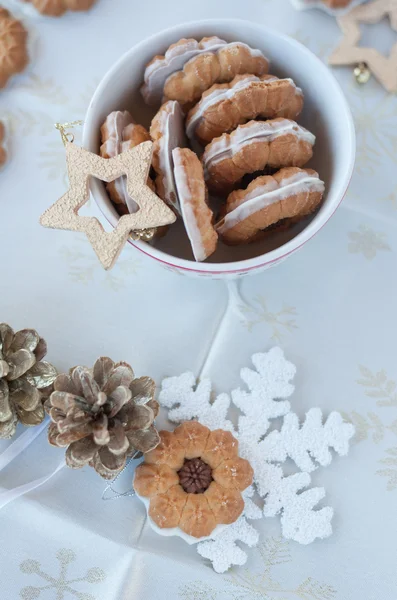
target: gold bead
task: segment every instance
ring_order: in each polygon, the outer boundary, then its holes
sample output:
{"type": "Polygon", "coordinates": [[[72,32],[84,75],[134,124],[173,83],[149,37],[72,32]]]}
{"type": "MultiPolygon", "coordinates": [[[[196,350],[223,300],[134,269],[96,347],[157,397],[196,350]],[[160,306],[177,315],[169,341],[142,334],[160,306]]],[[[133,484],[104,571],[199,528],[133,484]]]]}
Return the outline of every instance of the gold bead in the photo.
{"type": "Polygon", "coordinates": [[[368,82],[371,76],[371,72],[367,64],[363,62],[360,62],[354,69],[354,75],[356,80],[360,85],[365,84],[368,82]]]}
{"type": "Polygon", "coordinates": [[[139,240],[147,242],[151,241],[155,235],[157,231],[157,228],[148,228],[150,229],[140,230],[135,230],[131,232],[131,236],[130,236],[134,241],[139,240]]]}

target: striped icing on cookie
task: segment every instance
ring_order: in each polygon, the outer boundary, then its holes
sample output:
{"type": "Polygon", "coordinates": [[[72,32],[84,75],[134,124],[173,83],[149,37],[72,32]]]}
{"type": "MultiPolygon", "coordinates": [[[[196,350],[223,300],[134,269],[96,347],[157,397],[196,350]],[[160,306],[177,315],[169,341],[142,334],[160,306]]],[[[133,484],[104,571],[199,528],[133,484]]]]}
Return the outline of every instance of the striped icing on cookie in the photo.
{"type": "Polygon", "coordinates": [[[191,106],[198,101],[203,93],[215,83],[228,82],[238,75],[253,74],[260,76],[268,73],[269,61],[260,50],[254,49],[242,42],[232,42],[214,50],[201,53],[187,61],[181,70],[175,72],[167,78],[164,84],[164,97],[178,100],[184,105],[191,106]]]}
{"type": "Polygon", "coordinates": [[[132,117],[128,111],[113,111],[107,118],[102,128],[103,133],[106,129],[107,138],[101,146],[100,152],[102,157],[114,157],[122,152],[123,132],[126,127],[133,123],[132,117]]]}
{"type": "Polygon", "coordinates": [[[180,214],[180,208],[176,188],[174,173],[174,165],[172,155],[172,151],[176,148],[181,148],[186,146],[186,139],[184,127],[184,116],[180,104],[176,101],[169,101],[162,106],[152,123],[151,130],[151,134],[155,144],[154,153],[157,157],[157,161],[153,163],[156,170],[161,181],[162,198],[180,214]]]}
{"type": "Polygon", "coordinates": [[[320,180],[317,174],[310,174],[304,171],[302,171],[290,177],[284,179],[278,184],[275,180],[266,185],[257,187],[246,195],[243,202],[233,209],[223,218],[216,227],[219,234],[223,234],[246,219],[265,208],[277,202],[304,192],[316,192],[323,193],[325,188],[324,182],[320,180]]]}
{"type": "MultiPolygon", "coordinates": [[[[102,128],[103,133],[106,129],[107,138],[102,145],[100,151],[101,156],[111,158],[116,156],[123,152],[129,145],[128,136],[130,130],[126,129],[134,126],[133,119],[128,111],[113,111],[107,118],[102,128]]],[[[114,190],[120,200],[127,206],[129,213],[135,213],[139,208],[138,204],[130,197],[127,191],[127,178],[123,176],[115,180],[112,184],[114,190]]]]}
{"type": "Polygon", "coordinates": [[[302,90],[296,86],[291,78],[279,79],[274,76],[267,75],[264,80],[254,75],[249,75],[240,78],[236,83],[230,87],[217,87],[211,92],[203,95],[202,99],[196,107],[190,111],[187,119],[186,128],[187,135],[190,139],[194,139],[194,132],[198,124],[207,110],[217,104],[229,99],[233,99],[236,95],[248,89],[254,83],[261,83],[264,87],[271,86],[273,82],[287,82],[294,86],[297,94],[302,95],[302,90]]]}
{"type": "Polygon", "coordinates": [[[283,135],[292,134],[299,140],[307,142],[313,146],[315,142],[315,136],[306,129],[290,119],[279,118],[267,121],[253,121],[245,125],[239,127],[231,134],[225,134],[211,142],[204,153],[203,162],[206,180],[208,177],[208,170],[214,165],[226,159],[231,158],[245,147],[253,142],[271,142],[283,135]]]}
{"type": "Polygon", "coordinates": [[[206,259],[201,233],[198,227],[197,222],[190,200],[190,190],[188,184],[187,174],[183,164],[179,153],[174,151],[173,155],[175,174],[175,179],[180,200],[180,209],[186,232],[190,241],[194,256],[196,261],[202,261],[206,259]]]}
{"type": "Polygon", "coordinates": [[[188,148],[175,148],[173,154],[176,187],[178,193],[182,219],[190,242],[195,260],[202,261],[209,257],[215,250],[217,246],[218,236],[212,224],[213,214],[207,203],[207,194],[201,162],[195,154],[188,148]]]}
{"type": "Polygon", "coordinates": [[[174,73],[181,70],[187,62],[198,55],[209,51],[214,52],[227,45],[226,41],[215,36],[203,40],[200,42],[194,39],[184,39],[173,45],[166,51],[164,56],[158,56],[146,67],[144,75],[144,83],[141,89],[141,92],[146,103],[152,105],[161,103],[162,99],[164,86],[168,77],[174,73]]]}

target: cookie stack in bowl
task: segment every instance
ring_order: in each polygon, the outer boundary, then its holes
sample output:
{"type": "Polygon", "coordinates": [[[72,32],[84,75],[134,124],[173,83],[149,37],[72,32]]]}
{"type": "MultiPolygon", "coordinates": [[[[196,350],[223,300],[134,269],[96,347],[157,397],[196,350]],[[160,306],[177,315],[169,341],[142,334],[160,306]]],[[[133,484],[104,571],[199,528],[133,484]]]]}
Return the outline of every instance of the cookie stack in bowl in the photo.
{"type": "MultiPolygon", "coordinates": [[[[153,175],[149,183],[183,221],[196,261],[204,261],[215,251],[218,243],[235,244],[251,243],[271,233],[275,228],[286,227],[315,211],[323,200],[324,184],[314,170],[302,168],[312,158],[315,136],[295,122],[303,107],[303,93],[291,79],[281,79],[269,74],[269,61],[262,53],[241,42],[228,43],[215,36],[201,40],[183,39],[171,46],[163,56],[156,56],[146,67],[142,94],[147,104],[159,108],[148,131],[136,123],[128,112],[112,112],[102,127],[101,156],[111,157],[150,139],[154,141],[153,175]]],[[[138,206],[128,195],[124,178],[107,185],[109,195],[121,214],[137,211],[138,206]]],[[[172,235],[172,227],[166,235],[172,235]]]]}

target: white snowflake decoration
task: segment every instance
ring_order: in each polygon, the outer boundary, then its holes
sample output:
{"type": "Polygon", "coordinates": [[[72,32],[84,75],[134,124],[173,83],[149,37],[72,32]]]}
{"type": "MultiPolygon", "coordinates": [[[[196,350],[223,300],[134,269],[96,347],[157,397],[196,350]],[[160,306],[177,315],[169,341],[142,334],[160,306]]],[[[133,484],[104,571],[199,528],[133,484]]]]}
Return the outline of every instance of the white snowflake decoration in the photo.
{"type": "Polygon", "coordinates": [[[287,399],[293,394],[294,386],[291,382],[296,372],[295,366],[286,360],[281,349],[276,347],[265,353],[255,354],[252,359],[255,370],[245,368],[241,370],[241,377],[249,390],[233,389],[230,400],[229,394],[221,394],[211,402],[211,382],[205,379],[196,386],[196,377],[191,373],[164,379],[159,397],[160,404],[169,409],[168,416],[171,421],[178,423],[195,418],[212,430],[219,428],[230,430],[239,441],[239,454],[249,461],[254,470],[254,482],[256,490],[264,501],[263,512],[251,499],[254,492],[252,486],[244,493],[245,509],[239,520],[225,529],[213,539],[198,544],[198,553],[212,561],[215,571],[224,573],[230,566],[245,564],[248,555],[236,544],[241,541],[251,547],[258,543],[258,531],[246,520],[281,515],[282,532],[285,538],[294,540],[302,544],[309,544],[317,538],[327,538],[332,532],[331,524],[333,509],[329,506],[316,511],[317,504],[325,495],[324,488],[309,488],[311,481],[310,473],[316,469],[317,465],[328,466],[332,460],[331,448],[342,457],[347,454],[350,440],[354,434],[354,426],[345,422],[339,413],[333,411],[324,423],[320,408],[310,408],[302,425],[287,399]],[[299,471],[293,475],[285,476],[281,465],[289,458],[294,462],[299,471]],[[236,429],[227,417],[232,402],[241,412],[236,429]],[[281,428],[268,433],[271,420],[280,417],[284,418],[281,428]]]}

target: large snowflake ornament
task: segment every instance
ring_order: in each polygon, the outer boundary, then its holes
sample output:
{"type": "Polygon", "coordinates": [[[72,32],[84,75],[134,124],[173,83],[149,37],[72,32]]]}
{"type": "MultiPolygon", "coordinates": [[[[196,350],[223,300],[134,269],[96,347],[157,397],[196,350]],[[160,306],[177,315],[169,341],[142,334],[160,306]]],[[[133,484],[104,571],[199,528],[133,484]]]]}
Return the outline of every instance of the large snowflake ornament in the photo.
{"type": "Polygon", "coordinates": [[[302,425],[287,399],[294,391],[293,379],[296,372],[295,366],[284,358],[283,350],[276,347],[265,353],[255,354],[252,359],[255,370],[245,368],[241,370],[241,377],[249,390],[235,389],[230,395],[222,393],[212,400],[210,380],[203,380],[196,385],[196,377],[191,373],[185,373],[178,377],[171,377],[163,380],[159,400],[161,405],[169,409],[168,416],[171,421],[178,423],[193,419],[212,429],[229,429],[239,441],[239,455],[249,461],[254,470],[254,487],[264,503],[262,511],[252,500],[254,489],[250,487],[245,494],[245,510],[240,519],[212,539],[198,544],[198,551],[202,556],[211,560],[216,571],[223,572],[233,565],[243,565],[247,559],[246,552],[236,544],[241,541],[249,546],[257,545],[259,539],[258,531],[247,521],[265,516],[271,517],[281,514],[281,523],[283,536],[303,544],[311,543],[317,538],[325,538],[332,533],[331,523],[333,512],[332,507],[316,508],[325,493],[324,488],[310,488],[311,478],[310,474],[318,465],[327,466],[332,460],[331,448],[342,457],[347,454],[350,440],[354,434],[354,426],[344,422],[340,413],[332,412],[324,422],[320,408],[313,408],[309,410],[302,425]],[[240,410],[236,428],[227,417],[232,403],[240,410]],[[294,462],[298,471],[291,475],[285,475],[282,466],[288,458],[294,462]],[[282,417],[281,428],[269,431],[272,420],[282,417]]]}

